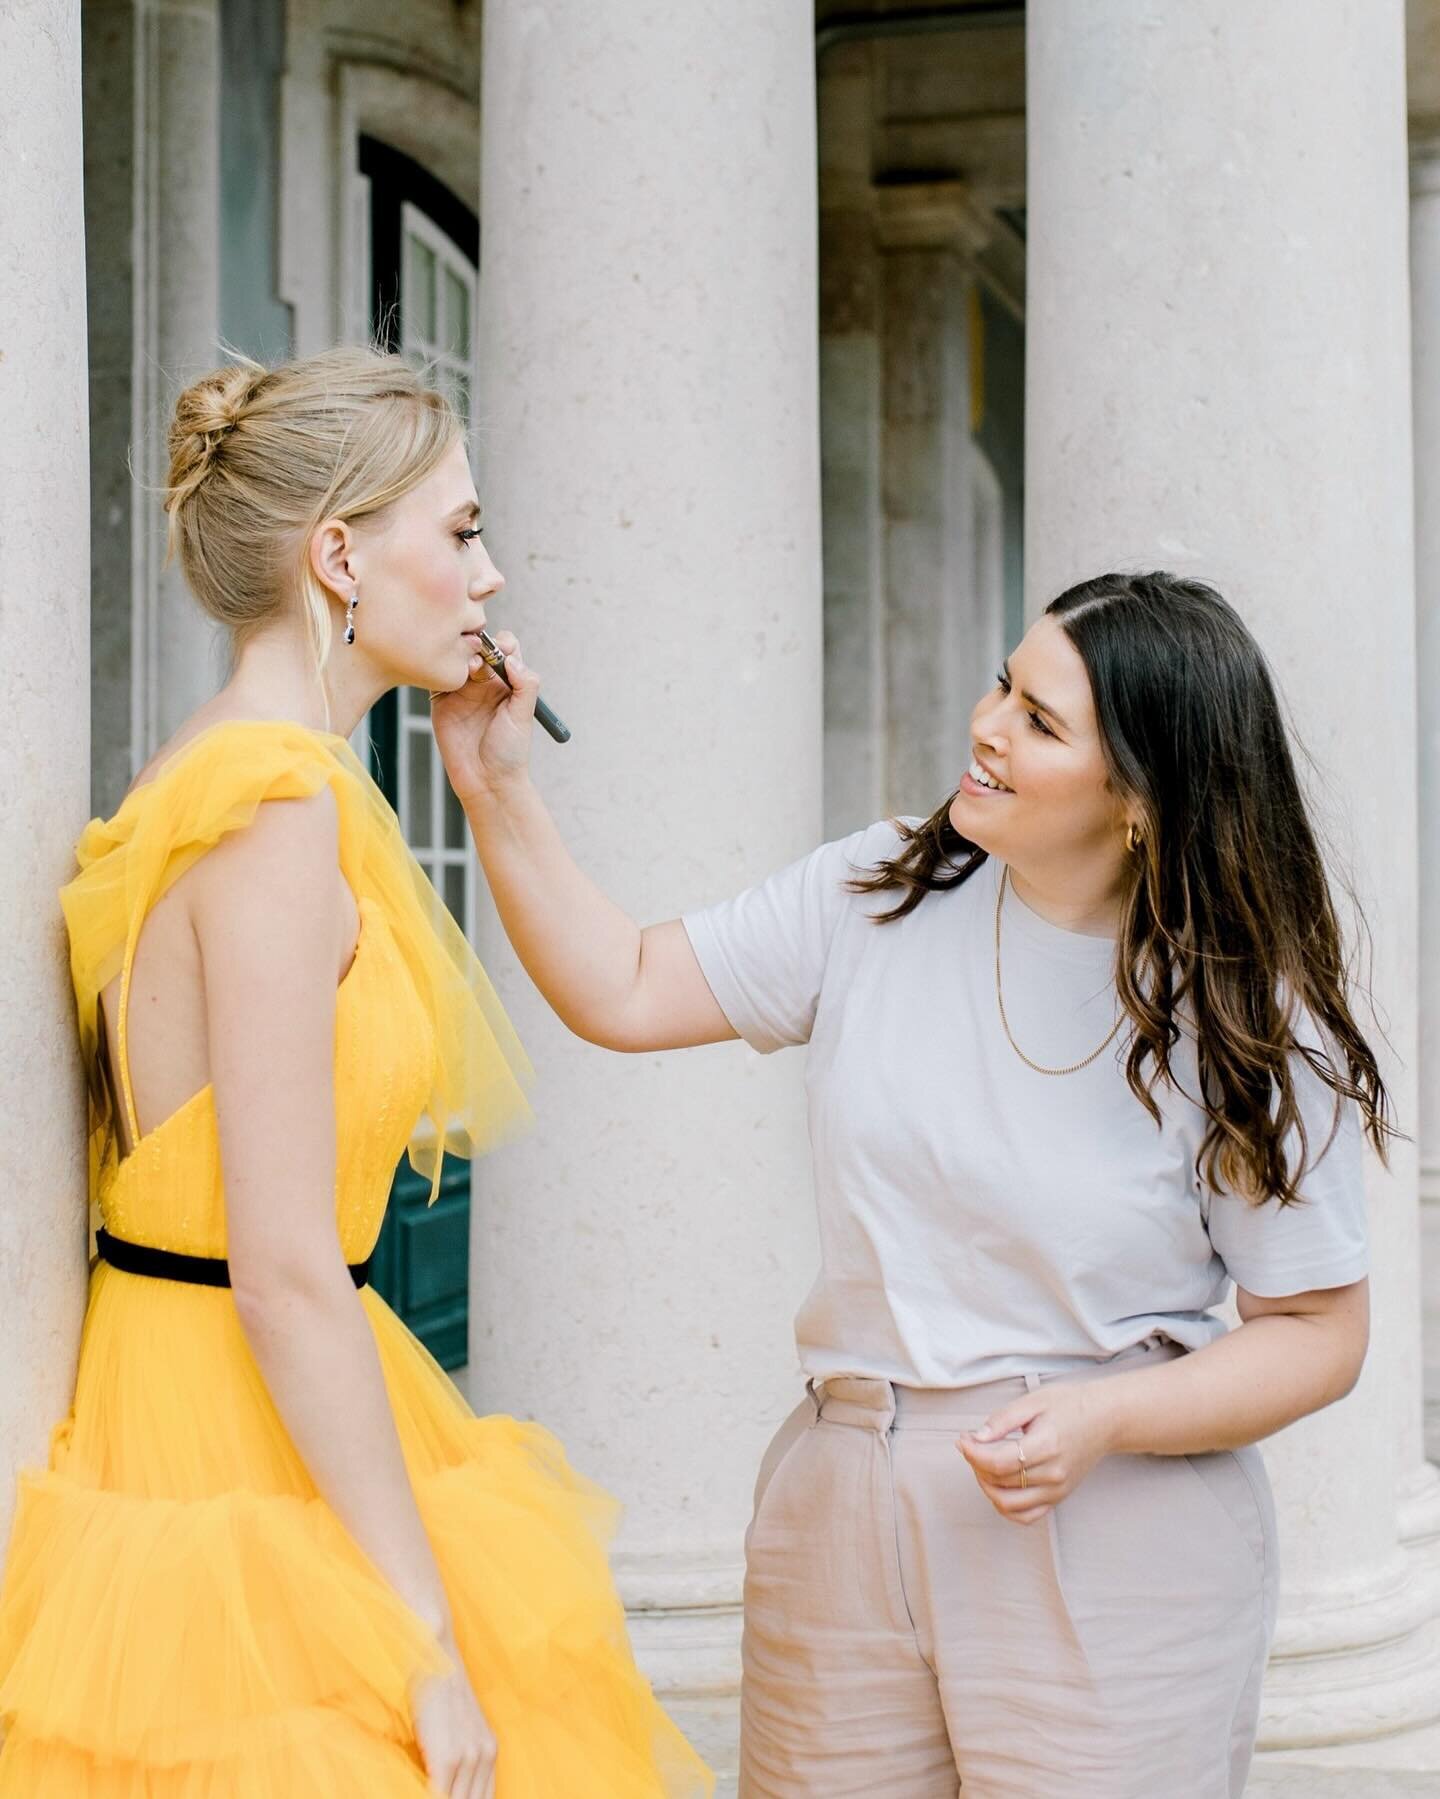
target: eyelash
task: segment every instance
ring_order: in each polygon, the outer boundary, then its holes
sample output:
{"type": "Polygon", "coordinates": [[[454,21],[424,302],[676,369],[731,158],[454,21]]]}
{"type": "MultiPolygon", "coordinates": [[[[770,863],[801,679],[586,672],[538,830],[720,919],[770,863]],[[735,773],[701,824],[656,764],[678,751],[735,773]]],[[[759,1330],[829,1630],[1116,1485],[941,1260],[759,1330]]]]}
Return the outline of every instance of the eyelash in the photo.
{"type": "Polygon", "coordinates": [[[474,539],[483,536],[483,528],[477,527],[463,529],[455,534],[463,546],[467,546],[474,539]]]}
{"type": "MultiPolygon", "coordinates": [[[[1035,710],[1028,710],[1027,715],[1032,727],[1041,734],[1052,737],[1055,735],[1035,710]]],[[[1000,670],[996,677],[997,684],[1003,693],[1008,696],[1011,691],[1012,684],[1004,672],[1000,670]]]]}

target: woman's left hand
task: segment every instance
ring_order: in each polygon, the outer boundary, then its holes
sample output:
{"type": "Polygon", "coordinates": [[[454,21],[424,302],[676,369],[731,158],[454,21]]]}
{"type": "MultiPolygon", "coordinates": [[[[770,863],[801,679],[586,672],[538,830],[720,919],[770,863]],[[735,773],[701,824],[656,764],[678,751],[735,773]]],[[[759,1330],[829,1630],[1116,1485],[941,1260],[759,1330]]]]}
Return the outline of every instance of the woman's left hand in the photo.
{"type": "Polygon", "coordinates": [[[982,1490],[1001,1515],[1018,1523],[1035,1524],[1074,1489],[1111,1448],[1110,1408],[1100,1390],[1111,1383],[1084,1381],[1047,1383],[997,1411],[977,1431],[964,1433],[956,1442],[982,1490]]]}

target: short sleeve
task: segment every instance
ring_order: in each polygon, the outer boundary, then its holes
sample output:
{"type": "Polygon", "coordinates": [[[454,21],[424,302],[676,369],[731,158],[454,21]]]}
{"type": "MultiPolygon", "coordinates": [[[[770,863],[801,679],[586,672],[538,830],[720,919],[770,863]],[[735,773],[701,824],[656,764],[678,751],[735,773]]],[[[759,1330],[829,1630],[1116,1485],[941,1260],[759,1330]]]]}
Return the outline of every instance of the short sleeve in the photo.
{"type": "Polygon", "coordinates": [[[707,982],[731,1026],[761,1054],[809,1041],[834,935],[842,918],[857,906],[860,897],[847,891],[847,882],[896,850],[898,841],[894,826],[881,824],[827,844],[732,899],[684,916],[683,924],[707,982]]]}
{"type": "Polygon", "coordinates": [[[1308,1166],[1299,1184],[1302,1202],[1281,1208],[1273,1199],[1260,1207],[1229,1193],[1211,1197],[1208,1225],[1211,1242],[1236,1284],[1259,1297],[1276,1298],[1306,1291],[1343,1286],[1364,1278],[1369,1266],[1364,1185],[1364,1145],[1359,1110],[1354,1101],[1342,1100],[1337,1122],[1334,1094],[1301,1056],[1295,1056],[1293,1074],[1306,1135],[1308,1166]]]}

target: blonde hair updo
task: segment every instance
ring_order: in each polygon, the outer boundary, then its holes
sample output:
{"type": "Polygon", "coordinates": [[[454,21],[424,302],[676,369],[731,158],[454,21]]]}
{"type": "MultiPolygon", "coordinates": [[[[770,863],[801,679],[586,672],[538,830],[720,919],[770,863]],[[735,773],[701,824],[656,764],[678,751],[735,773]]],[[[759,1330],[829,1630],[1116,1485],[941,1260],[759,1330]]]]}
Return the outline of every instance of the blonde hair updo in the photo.
{"type": "Polygon", "coordinates": [[[350,520],[378,513],[428,476],[463,432],[444,395],[425,384],[422,374],[397,354],[346,346],[268,368],[246,359],[213,371],[183,390],[168,435],[169,473],[164,497],[170,558],[178,557],[187,583],[205,612],[228,629],[236,649],[299,598],[308,625],[317,674],[324,668],[334,635],[330,600],[308,563],[310,535],[327,517],[350,520]]]}

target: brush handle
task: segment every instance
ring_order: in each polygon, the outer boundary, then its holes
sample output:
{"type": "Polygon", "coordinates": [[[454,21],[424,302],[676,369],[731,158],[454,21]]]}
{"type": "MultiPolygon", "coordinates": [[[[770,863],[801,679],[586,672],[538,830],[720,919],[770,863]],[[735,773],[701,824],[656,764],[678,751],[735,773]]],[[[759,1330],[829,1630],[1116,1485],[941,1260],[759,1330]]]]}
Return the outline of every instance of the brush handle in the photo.
{"type": "MultiPolygon", "coordinates": [[[[570,729],[544,700],[537,697],[535,712],[536,720],[552,739],[558,743],[568,742],[571,737],[570,729]]],[[[511,683],[506,668],[504,655],[486,631],[479,634],[483,657],[489,669],[509,687],[511,683]]]]}
{"type": "Polygon", "coordinates": [[[534,717],[555,742],[564,743],[570,741],[571,733],[569,728],[548,705],[543,699],[537,698],[534,717]]]}

